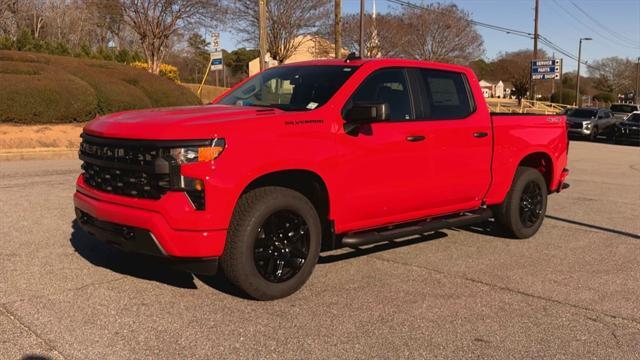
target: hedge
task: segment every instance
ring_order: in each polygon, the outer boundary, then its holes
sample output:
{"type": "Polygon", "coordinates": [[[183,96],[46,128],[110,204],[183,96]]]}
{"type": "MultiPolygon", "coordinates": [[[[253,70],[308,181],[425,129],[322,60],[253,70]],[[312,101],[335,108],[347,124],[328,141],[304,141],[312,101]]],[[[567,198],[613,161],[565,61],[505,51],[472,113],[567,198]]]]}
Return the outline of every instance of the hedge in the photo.
{"type": "Polygon", "coordinates": [[[199,99],[188,89],[172,81],[126,65],[109,62],[13,51],[0,51],[0,122],[10,122],[26,124],[57,123],[87,121],[98,115],[126,110],[156,107],[191,105],[201,104],[199,99]]]}

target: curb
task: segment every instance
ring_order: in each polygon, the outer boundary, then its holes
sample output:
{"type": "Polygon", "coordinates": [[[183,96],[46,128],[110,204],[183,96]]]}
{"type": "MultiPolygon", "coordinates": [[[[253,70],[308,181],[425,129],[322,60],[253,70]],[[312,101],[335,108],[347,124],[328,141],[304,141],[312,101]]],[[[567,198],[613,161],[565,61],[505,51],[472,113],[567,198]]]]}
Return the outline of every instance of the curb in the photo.
{"type": "Polygon", "coordinates": [[[77,159],[77,149],[73,148],[29,148],[25,149],[0,149],[0,161],[32,160],[42,160],[77,159]]]}

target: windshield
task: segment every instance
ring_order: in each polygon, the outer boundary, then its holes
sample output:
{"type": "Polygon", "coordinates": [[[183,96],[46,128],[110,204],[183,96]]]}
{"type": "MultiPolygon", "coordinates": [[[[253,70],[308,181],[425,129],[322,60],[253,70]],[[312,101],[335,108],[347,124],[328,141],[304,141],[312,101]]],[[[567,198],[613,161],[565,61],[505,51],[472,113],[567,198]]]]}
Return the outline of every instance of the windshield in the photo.
{"type": "Polygon", "coordinates": [[[334,94],[356,70],[356,66],[282,66],[273,68],[259,74],[220,100],[219,104],[243,106],[256,106],[273,107],[285,110],[312,110],[326,103],[334,94]]]}
{"type": "Polygon", "coordinates": [[[614,104],[613,106],[612,104],[610,110],[614,112],[631,113],[639,110],[637,105],[621,104],[614,104]]]}
{"type": "Polygon", "coordinates": [[[625,121],[625,122],[636,123],[640,123],[640,113],[633,113],[635,114],[631,114],[625,121]]]}
{"type": "Polygon", "coordinates": [[[595,118],[597,115],[597,110],[585,109],[574,109],[570,111],[569,111],[567,115],[567,116],[577,118],[595,118]]]}

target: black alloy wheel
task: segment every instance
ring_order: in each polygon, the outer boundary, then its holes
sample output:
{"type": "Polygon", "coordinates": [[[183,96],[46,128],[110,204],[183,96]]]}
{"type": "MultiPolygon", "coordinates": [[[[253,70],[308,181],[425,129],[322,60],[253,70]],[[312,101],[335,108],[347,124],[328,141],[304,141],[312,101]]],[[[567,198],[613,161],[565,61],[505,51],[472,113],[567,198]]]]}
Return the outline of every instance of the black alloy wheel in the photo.
{"type": "Polygon", "coordinates": [[[280,210],[268,216],[259,229],[254,246],[254,263],[257,270],[264,279],[273,283],[281,283],[294,277],[304,265],[309,255],[310,241],[309,227],[302,216],[290,210],[280,210]]]}
{"type": "Polygon", "coordinates": [[[540,184],[534,181],[529,181],[524,188],[520,200],[519,216],[520,216],[521,223],[524,227],[529,228],[537,224],[543,213],[543,196],[540,184]]]}
{"type": "Polygon", "coordinates": [[[544,219],[546,213],[548,188],[545,179],[539,170],[531,167],[518,167],[511,188],[502,204],[492,207],[496,221],[514,238],[523,239],[533,236],[539,229],[544,219]]]}
{"type": "Polygon", "coordinates": [[[292,189],[275,186],[265,186],[249,191],[241,196],[234,210],[221,260],[222,271],[230,281],[252,298],[260,300],[273,300],[291,295],[303,286],[310,276],[318,260],[322,241],[322,224],[315,207],[306,196],[292,189]]]}

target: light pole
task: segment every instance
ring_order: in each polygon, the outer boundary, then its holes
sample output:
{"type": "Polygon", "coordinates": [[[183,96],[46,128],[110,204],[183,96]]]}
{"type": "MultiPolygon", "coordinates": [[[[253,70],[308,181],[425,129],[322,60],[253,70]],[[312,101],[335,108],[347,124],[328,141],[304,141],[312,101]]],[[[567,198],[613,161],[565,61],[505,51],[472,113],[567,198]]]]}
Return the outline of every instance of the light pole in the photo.
{"type": "Polygon", "coordinates": [[[580,38],[579,42],[578,61],[577,69],[576,86],[576,106],[580,108],[580,75],[581,55],[581,51],[582,41],[588,41],[593,39],[588,37],[586,38],[580,38]]]}

